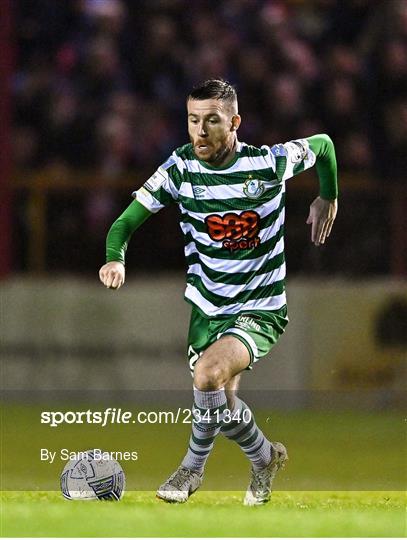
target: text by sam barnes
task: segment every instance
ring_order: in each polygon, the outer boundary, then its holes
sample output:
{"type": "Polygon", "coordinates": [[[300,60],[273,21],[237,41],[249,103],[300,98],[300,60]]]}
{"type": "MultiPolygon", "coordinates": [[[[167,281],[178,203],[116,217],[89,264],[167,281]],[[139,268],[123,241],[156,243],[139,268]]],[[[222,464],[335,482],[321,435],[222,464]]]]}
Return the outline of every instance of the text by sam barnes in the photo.
{"type": "MultiPolygon", "coordinates": [[[[72,451],[65,448],[54,451],[44,448],[40,448],[40,460],[51,464],[56,460],[65,461],[87,459],[89,458],[87,451],[72,451]]],[[[114,451],[110,452],[94,449],[92,452],[92,459],[97,460],[112,460],[112,459],[120,461],[138,461],[138,451],[114,451]]]]}

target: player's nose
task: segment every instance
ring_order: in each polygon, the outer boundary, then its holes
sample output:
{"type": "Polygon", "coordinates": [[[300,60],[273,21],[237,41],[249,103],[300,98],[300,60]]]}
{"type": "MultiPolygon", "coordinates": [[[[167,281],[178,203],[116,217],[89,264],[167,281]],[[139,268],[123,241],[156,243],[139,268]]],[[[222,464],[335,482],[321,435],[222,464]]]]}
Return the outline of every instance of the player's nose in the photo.
{"type": "Polygon", "coordinates": [[[200,123],[198,126],[198,135],[201,137],[205,137],[207,136],[207,132],[204,123],[200,123]]]}

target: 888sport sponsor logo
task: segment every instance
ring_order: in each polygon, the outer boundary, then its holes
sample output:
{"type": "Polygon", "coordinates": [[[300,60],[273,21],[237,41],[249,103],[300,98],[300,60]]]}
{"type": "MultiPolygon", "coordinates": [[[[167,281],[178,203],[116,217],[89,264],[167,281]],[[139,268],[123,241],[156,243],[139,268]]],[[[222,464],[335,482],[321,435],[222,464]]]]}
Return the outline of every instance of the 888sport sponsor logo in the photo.
{"type": "Polygon", "coordinates": [[[222,242],[222,247],[232,252],[238,250],[256,248],[260,243],[260,239],[258,235],[260,224],[260,216],[254,211],[245,211],[239,214],[235,213],[228,213],[223,216],[217,214],[213,214],[206,217],[205,221],[207,228],[207,232],[211,239],[217,242],[222,242]]]}

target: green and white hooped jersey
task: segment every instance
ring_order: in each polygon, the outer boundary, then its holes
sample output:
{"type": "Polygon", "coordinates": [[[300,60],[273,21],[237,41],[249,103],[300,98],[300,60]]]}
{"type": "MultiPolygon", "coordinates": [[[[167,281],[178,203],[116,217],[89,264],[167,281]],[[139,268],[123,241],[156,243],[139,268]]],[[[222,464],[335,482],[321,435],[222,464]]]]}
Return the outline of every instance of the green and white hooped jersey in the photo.
{"type": "Polygon", "coordinates": [[[214,168],[196,158],[191,144],[176,149],[171,156],[133,196],[150,211],[155,213],[173,202],[177,203],[181,211],[180,224],[184,236],[186,261],[188,266],[185,298],[194,304],[208,317],[233,314],[243,311],[280,309],[286,302],[284,277],[286,272],[284,254],[285,180],[315,165],[316,157],[305,138],[270,147],[265,145],[259,148],[238,142],[235,158],[224,168],[214,168]]]}

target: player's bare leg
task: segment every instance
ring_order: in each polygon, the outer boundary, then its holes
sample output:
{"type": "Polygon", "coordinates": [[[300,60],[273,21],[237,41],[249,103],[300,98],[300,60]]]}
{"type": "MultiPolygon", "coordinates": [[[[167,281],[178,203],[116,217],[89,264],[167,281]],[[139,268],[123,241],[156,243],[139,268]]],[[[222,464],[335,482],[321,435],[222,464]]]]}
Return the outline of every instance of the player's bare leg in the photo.
{"type": "Polygon", "coordinates": [[[194,373],[194,386],[202,391],[215,391],[221,388],[225,388],[234,377],[245,369],[250,364],[250,355],[246,346],[238,339],[231,335],[225,335],[212,345],[205,351],[197,362],[194,373]]]}

